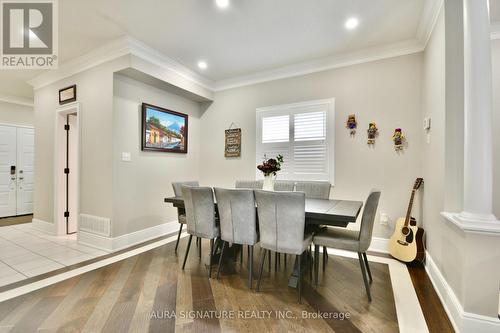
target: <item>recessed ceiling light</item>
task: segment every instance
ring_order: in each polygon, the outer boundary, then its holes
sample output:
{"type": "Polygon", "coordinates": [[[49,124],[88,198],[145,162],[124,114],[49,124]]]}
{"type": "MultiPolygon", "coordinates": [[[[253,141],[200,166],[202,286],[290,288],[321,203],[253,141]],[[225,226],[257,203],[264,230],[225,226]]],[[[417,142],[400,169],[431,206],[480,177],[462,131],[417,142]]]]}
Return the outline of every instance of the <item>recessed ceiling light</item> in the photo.
{"type": "Polygon", "coordinates": [[[204,61],[200,61],[199,60],[198,65],[199,68],[204,70],[205,69],[208,67],[207,63],[204,61]]]}
{"type": "Polygon", "coordinates": [[[351,30],[356,28],[359,24],[359,20],[357,18],[353,17],[347,20],[345,24],[346,29],[351,30]]]}
{"type": "Polygon", "coordinates": [[[229,5],[229,0],[216,0],[216,3],[219,8],[227,8],[229,5]]]}

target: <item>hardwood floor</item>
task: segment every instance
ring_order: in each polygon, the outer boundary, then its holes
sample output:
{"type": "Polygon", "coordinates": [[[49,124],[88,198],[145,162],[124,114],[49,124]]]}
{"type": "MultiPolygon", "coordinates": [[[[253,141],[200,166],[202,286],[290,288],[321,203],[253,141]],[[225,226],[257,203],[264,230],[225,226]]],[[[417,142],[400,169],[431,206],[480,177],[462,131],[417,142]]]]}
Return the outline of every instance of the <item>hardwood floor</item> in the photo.
{"type": "Polygon", "coordinates": [[[422,264],[408,264],[407,266],[418,298],[427,324],[430,332],[443,333],[453,333],[455,332],[451,323],[435,290],[422,264]]]}
{"type": "Polygon", "coordinates": [[[0,227],[14,225],[26,223],[31,223],[33,218],[33,215],[25,215],[21,216],[1,218],[0,219],[0,227]]]}
{"type": "MultiPolygon", "coordinates": [[[[287,280],[293,266],[293,259],[289,255],[286,272],[282,260],[279,272],[265,270],[260,293],[247,289],[247,252],[242,267],[237,263],[224,266],[219,280],[208,278],[208,271],[205,265],[208,261],[208,241],[204,241],[203,258],[199,259],[196,251],[192,251],[184,272],[180,269],[187,241],[183,238],[179,247],[179,255],[174,254],[175,242],[10,300],[0,304],[0,332],[32,332],[39,331],[62,332],[297,332],[399,332],[394,300],[388,266],[380,263],[370,263],[374,280],[372,287],[373,303],[368,302],[357,260],[343,257],[331,256],[318,288],[311,287],[306,273],[302,304],[298,304],[296,290],[287,287],[287,280]],[[322,314],[332,318],[318,318],[322,314]]],[[[255,248],[254,267],[258,267],[259,249],[255,248]]]]}

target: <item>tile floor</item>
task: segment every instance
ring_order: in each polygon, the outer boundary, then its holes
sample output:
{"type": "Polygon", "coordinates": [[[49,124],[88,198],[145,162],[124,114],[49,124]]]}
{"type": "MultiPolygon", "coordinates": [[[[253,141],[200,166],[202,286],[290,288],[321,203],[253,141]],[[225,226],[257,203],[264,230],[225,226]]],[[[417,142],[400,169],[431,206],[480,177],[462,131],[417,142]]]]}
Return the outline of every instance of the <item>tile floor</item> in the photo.
{"type": "Polygon", "coordinates": [[[77,243],[76,235],[60,236],[52,236],[36,230],[31,227],[31,223],[0,227],[0,286],[7,285],[25,279],[78,263],[100,256],[107,254],[106,252],[90,247],[82,245],[77,243]]]}

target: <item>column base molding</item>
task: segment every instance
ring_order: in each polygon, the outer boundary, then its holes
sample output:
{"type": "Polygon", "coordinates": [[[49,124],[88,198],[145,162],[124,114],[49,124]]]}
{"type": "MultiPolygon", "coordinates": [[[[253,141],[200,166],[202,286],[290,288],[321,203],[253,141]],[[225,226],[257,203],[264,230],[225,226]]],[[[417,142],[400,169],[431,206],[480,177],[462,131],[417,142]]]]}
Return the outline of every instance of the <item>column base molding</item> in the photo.
{"type": "Polygon", "coordinates": [[[448,212],[441,212],[441,215],[449,222],[453,224],[464,232],[469,233],[488,234],[486,235],[500,236],[500,221],[498,221],[494,215],[490,215],[476,214],[465,212],[458,213],[448,212]]]}

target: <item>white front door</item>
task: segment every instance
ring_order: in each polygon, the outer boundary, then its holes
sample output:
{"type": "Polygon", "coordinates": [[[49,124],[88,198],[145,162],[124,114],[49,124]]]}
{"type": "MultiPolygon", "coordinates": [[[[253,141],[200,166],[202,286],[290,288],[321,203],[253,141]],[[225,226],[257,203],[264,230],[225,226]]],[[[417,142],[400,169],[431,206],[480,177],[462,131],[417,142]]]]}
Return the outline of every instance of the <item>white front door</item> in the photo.
{"type": "Polygon", "coordinates": [[[34,181],[34,129],[30,128],[17,128],[17,206],[17,215],[29,214],[33,213],[34,181]]]}
{"type": "Polygon", "coordinates": [[[17,152],[16,145],[16,127],[8,126],[0,126],[0,217],[11,216],[16,215],[16,189],[17,185],[16,180],[17,173],[16,166],[16,156],[17,152]]]}

